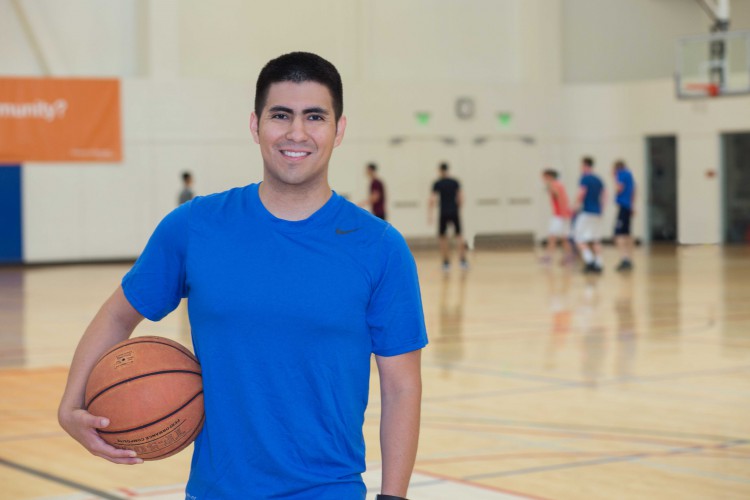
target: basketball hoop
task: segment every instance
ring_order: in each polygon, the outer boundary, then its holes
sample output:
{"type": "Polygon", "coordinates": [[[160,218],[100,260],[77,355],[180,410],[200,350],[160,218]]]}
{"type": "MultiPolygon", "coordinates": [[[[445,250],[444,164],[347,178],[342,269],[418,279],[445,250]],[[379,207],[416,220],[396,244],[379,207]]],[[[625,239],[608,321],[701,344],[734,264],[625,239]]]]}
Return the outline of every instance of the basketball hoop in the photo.
{"type": "Polygon", "coordinates": [[[689,83],[685,85],[685,89],[691,91],[698,91],[702,92],[706,95],[711,97],[715,97],[719,96],[720,92],[720,88],[718,84],[712,83],[689,83]]]}

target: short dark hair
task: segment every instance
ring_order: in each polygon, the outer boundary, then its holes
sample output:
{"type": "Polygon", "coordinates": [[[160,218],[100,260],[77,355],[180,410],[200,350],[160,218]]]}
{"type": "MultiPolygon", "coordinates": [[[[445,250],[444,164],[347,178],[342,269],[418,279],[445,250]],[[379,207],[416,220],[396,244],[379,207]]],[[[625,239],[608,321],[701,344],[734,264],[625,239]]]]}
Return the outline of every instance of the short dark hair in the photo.
{"type": "Polygon", "coordinates": [[[617,160],[614,164],[615,169],[620,170],[627,168],[625,162],[622,160],[617,160]]]}
{"type": "Polygon", "coordinates": [[[594,167],[594,160],[593,158],[589,156],[586,156],[582,158],[582,163],[592,168],[594,167]]]}
{"type": "Polygon", "coordinates": [[[439,169],[443,172],[447,172],[449,168],[448,163],[446,162],[442,162],[439,167],[439,169]]]}
{"type": "Polygon", "coordinates": [[[188,171],[184,171],[182,174],[182,180],[185,181],[192,179],[192,174],[188,171]]]}
{"type": "Polygon", "coordinates": [[[343,87],[340,75],[334,65],[316,54],[305,52],[292,52],[281,56],[268,62],[261,71],[256,84],[255,105],[255,114],[260,116],[267,99],[270,86],[275,83],[286,82],[302,83],[312,81],[327,87],[331,95],[336,122],[343,115],[343,87]]]}
{"type": "Polygon", "coordinates": [[[556,170],[549,168],[550,169],[546,169],[543,171],[543,175],[551,177],[554,179],[557,179],[559,174],[558,173],[556,170]]]}
{"type": "Polygon", "coordinates": [[[377,169],[377,165],[374,163],[369,163],[367,166],[368,170],[375,172],[377,169]]]}

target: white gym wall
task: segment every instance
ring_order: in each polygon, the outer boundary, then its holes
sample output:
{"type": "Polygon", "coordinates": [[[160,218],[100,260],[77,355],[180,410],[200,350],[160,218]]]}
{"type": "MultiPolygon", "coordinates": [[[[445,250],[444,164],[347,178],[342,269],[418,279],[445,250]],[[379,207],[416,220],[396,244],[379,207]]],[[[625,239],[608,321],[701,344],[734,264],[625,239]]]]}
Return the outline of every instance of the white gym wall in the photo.
{"type": "MultiPolygon", "coordinates": [[[[200,195],[259,180],[263,166],[247,127],[257,73],[267,60],[291,49],[317,52],[338,65],[345,82],[345,111],[350,121],[344,144],[334,154],[330,172],[333,188],[359,202],[365,195],[364,164],[375,160],[388,189],[390,219],[406,236],[426,236],[435,231],[426,224],[426,202],[438,162],[446,159],[465,186],[467,201],[465,217],[468,233],[543,232],[549,208],[538,174],[546,166],[560,169],[571,192],[576,184],[580,156],[593,155],[611,193],[611,163],[619,157],[626,160],[643,186],[644,136],[663,133],[678,135],[681,243],[715,243],[720,241],[720,178],[707,179],[705,170],[720,167],[719,132],[750,129],[750,96],[697,102],[675,101],[672,78],[673,37],[706,32],[710,22],[694,2],[683,0],[411,0],[328,0],[314,3],[297,0],[281,4],[225,0],[178,0],[98,2],[91,0],[4,0],[0,2],[0,75],[114,76],[122,79],[124,161],[120,164],[26,164],[23,170],[25,261],[32,262],[129,258],[137,256],[157,221],[175,205],[182,170],[192,170],[200,195]],[[458,97],[471,97],[477,109],[472,119],[460,120],[453,109],[458,97]],[[514,114],[510,127],[502,128],[495,114],[505,111],[514,114]],[[432,113],[428,125],[420,125],[414,116],[419,110],[432,113]],[[19,25],[19,4],[33,37],[19,25]],[[441,136],[455,139],[453,146],[440,142],[441,136]],[[394,137],[406,138],[399,146],[390,144],[394,137]],[[519,140],[521,136],[534,137],[533,145],[519,140]],[[43,51],[43,65],[31,42],[43,51]],[[653,35],[655,19],[663,31],[653,35]],[[482,145],[473,143],[480,136],[488,138],[482,145]]],[[[643,236],[645,197],[640,196],[635,236],[643,236]]],[[[749,12],[747,0],[734,0],[733,13],[749,12]]]]}

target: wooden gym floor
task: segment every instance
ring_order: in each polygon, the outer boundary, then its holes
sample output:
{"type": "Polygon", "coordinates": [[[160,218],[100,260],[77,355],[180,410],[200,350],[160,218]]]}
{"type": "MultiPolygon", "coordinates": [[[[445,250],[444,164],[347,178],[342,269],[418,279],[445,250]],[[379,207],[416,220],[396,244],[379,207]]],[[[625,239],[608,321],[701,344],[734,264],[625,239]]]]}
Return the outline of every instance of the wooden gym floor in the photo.
{"type": "MultiPolygon", "coordinates": [[[[468,274],[456,269],[444,276],[437,253],[417,253],[431,343],[424,353],[424,394],[421,444],[410,496],[413,500],[468,499],[750,499],[750,247],[698,247],[639,249],[632,275],[614,273],[616,254],[608,248],[606,272],[600,277],[587,277],[570,268],[540,267],[531,251],[474,252],[468,274]]],[[[0,499],[181,498],[189,466],[189,451],[163,461],[133,467],[115,466],[89,455],[57,427],[55,412],[74,346],[88,321],[128,267],[121,265],[0,268],[0,499]]],[[[377,434],[379,404],[376,374],[365,431],[369,445],[367,483],[374,494],[379,480],[377,434]]],[[[143,324],[136,333],[166,336],[190,345],[186,315],[183,307],[159,324],[143,324]]]]}

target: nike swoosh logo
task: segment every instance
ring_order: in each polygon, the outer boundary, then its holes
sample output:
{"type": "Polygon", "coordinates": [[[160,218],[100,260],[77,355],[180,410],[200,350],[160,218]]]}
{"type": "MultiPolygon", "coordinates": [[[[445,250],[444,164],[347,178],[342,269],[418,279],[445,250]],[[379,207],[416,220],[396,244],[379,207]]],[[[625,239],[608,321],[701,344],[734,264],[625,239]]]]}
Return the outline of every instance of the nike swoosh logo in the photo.
{"type": "Polygon", "coordinates": [[[361,229],[362,228],[357,228],[349,230],[345,230],[338,228],[336,230],[336,234],[341,235],[349,234],[357,231],[361,229]]]}

